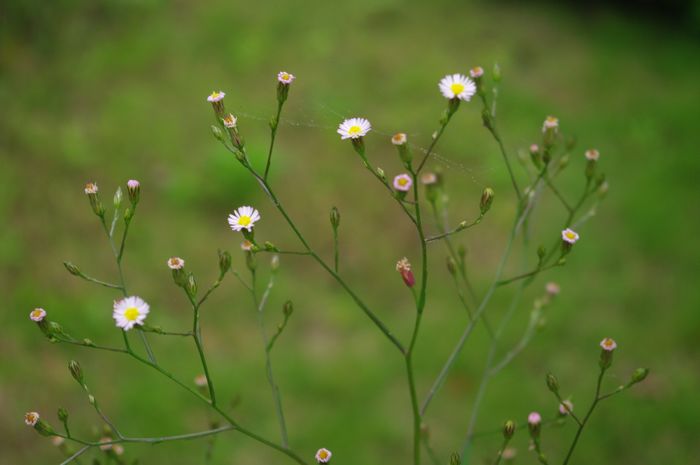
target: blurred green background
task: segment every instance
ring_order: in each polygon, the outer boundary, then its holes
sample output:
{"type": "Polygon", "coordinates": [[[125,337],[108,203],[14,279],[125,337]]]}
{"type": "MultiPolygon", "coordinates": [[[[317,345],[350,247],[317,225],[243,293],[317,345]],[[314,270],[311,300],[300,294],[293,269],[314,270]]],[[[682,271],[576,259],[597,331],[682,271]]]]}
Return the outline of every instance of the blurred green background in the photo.
{"type": "MultiPolygon", "coordinates": [[[[245,271],[239,236],[228,229],[225,216],[239,205],[254,204],[262,214],[257,236],[291,250],[300,247],[255,183],[210,135],[211,109],[205,98],[213,89],[227,91],[226,106],[237,114],[255,164],[262,165],[268,141],[267,121],[274,111],[275,74],[284,69],[296,75],[280,129],[271,182],[318,252],[331,257],[328,209],[336,204],[341,212],[342,273],[403,341],[408,339],[413,321],[412,301],[393,268],[401,256],[420,261],[412,227],[334,131],[344,116],[367,116],[376,128],[367,139],[369,157],[393,176],[401,167],[386,136],[402,129],[416,145],[425,147],[445,104],[436,83],[444,74],[500,63],[504,77],[499,104],[500,129],[511,154],[538,140],[543,117],[557,114],[563,131],[579,138],[570,166],[558,185],[572,199],[583,185],[583,149],[597,146],[611,189],[597,216],[580,228],[582,238],[567,265],[539,278],[528,290],[506,337],[505,349],[517,340],[547,279],[559,282],[563,291],[547,313],[547,323],[521,356],[491,382],[476,429],[495,429],[508,417],[523,423],[531,409],[552,415],[556,407],[542,380],[549,369],[558,374],[564,392],[582,409],[592,395],[600,338],[612,335],[620,345],[606,386],[624,382],[636,366],[649,366],[653,373],[644,384],[602,405],[587,429],[572,463],[692,463],[698,455],[700,293],[698,289],[698,146],[700,47],[695,29],[676,18],[599,5],[581,10],[548,3],[356,1],[345,5],[332,2],[38,1],[5,2],[0,8],[0,215],[0,291],[4,299],[0,316],[0,464],[62,462],[62,452],[22,424],[22,413],[35,409],[54,424],[57,406],[69,408],[75,432],[90,438],[98,420],[65,367],[70,359],[78,359],[100,404],[128,436],[178,434],[207,428],[208,415],[199,402],[149,369],[125,357],[48,343],[26,316],[39,305],[75,335],[113,346],[121,343],[110,314],[115,293],[66,274],[61,261],[69,259],[94,276],[113,281],[117,277],[109,247],[82,191],[85,181],[97,181],[105,200],[130,177],[142,181],[142,198],[124,259],[128,288],[151,303],[150,323],[185,331],[192,318],[184,297],[173,285],[164,261],[173,254],[183,256],[203,287],[217,275],[216,248],[232,250],[236,270],[245,271]]],[[[410,460],[410,408],[401,358],[332,280],[307,258],[286,256],[266,314],[269,329],[281,320],[281,303],[292,298],[297,309],[272,356],[287,415],[292,447],[310,460],[320,446],[333,450],[335,464],[368,463],[401,464],[410,460]]],[[[475,217],[481,189],[493,185],[498,198],[483,224],[458,237],[469,249],[469,266],[478,294],[483,294],[493,274],[513,212],[513,195],[496,145],[481,126],[478,104],[463,104],[428,166],[444,169],[454,222],[475,217]]],[[[254,312],[247,292],[230,276],[202,312],[205,342],[220,397],[240,400],[233,413],[246,426],[276,440],[277,430],[254,312]]],[[[488,339],[479,326],[426,418],[433,446],[443,462],[461,443],[485,360],[488,339]]],[[[416,362],[419,396],[423,397],[466,322],[446,270],[442,245],[431,248],[432,285],[416,362]]],[[[212,463],[285,463],[287,459],[234,432],[219,436],[212,463]]],[[[126,456],[147,463],[203,463],[206,440],[149,446],[127,445],[126,456]]],[[[150,337],[162,363],[188,383],[199,371],[192,341],[150,337]]],[[[566,215],[549,195],[533,221],[533,244],[549,243],[566,215]]],[[[544,432],[544,450],[557,463],[575,431],[572,424],[544,432]]],[[[472,463],[491,463],[501,439],[496,436],[476,440],[472,463]]],[[[515,437],[516,463],[536,464],[523,433],[515,437]]],[[[497,319],[514,288],[503,288],[488,310],[497,319]]],[[[507,274],[518,271],[513,259],[507,274]]]]}

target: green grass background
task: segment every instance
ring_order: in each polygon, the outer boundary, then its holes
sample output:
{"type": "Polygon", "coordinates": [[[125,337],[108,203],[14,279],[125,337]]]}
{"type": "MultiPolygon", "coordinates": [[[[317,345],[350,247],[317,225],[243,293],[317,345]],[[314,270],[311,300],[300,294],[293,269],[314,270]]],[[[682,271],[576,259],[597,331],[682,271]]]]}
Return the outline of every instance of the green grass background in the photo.
{"type": "MultiPolygon", "coordinates": [[[[24,411],[37,410],[55,424],[56,407],[68,407],[75,432],[90,438],[99,422],[65,367],[70,359],[79,360],[103,409],[131,436],[177,434],[206,428],[208,415],[200,403],[153,372],[120,356],[49,344],[26,318],[31,309],[40,305],[75,335],[114,345],[121,343],[110,314],[115,293],[71,277],[60,264],[67,258],[102,279],[116,279],[110,250],[81,190],[85,181],[97,180],[105,199],[129,178],[141,179],[144,192],[125,256],[127,287],[152,304],[149,322],[184,331],[191,317],[183,295],[172,285],[165,259],[180,254],[203,286],[216,276],[216,248],[232,250],[235,269],[245,270],[237,236],[228,229],[225,217],[237,205],[252,204],[262,211],[257,236],[291,250],[300,247],[257,186],[210,135],[211,108],[204,99],[213,89],[227,91],[226,104],[238,115],[254,162],[263,164],[274,101],[275,73],[283,69],[297,74],[279,133],[272,180],[292,215],[320,253],[330,258],[329,208],[336,204],[341,210],[342,272],[402,340],[407,340],[413,321],[412,301],[393,269],[397,257],[420,258],[411,226],[334,131],[342,117],[366,115],[377,129],[367,140],[369,157],[393,176],[401,168],[386,135],[403,129],[413,142],[425,148],[445,104],[435,85],[444,74],[500,63],[504,75],[499,106],[500,127],[511,154],[537,140],[543,117],[556,114],[564,132],[578,136],[579,146],[559,186],[566,196],[576,196],[583,181],[583,149],[597,146],[611,189],[597,216],[580,229],[582,238],[566,266],[538,279],[528,291],[507,336],[506,348],[516,341],[546,280],[560,282],[562,294],[548,311],[547,324],[522,355],[490,384],[477,429],[490,430],[511,417],[522,423],[532,409],[550,415],[556,407],[542,380],[549,369],[558,374],[564,392],[582,409],[592,394],[600,338],[612,335],[620,344],[607,386],[623,382],[636,366],[649,366],[653,373],[643,385],[603,405],[593,418],[572,463],[692,463],[698,455],[698,327],[698,146],[700,43],[674,27],[603,9],[575,12],[542,3],[356,1],[346,5],[333,2],[16,2],[7,4],[0,34],[0,217],[0,291],[3,303],[0,315],[0,464],[62,462],[61,452],[21,423],[24,411]]],[[[290,297],[297,308],[273,355],[293,447],[309,460],[322,445],[334,451],[334,464],[369,463],[402,464],[410,460],[410,408],[401,358],[331,279],[305,257],[282,257],[282,269],[270,302],[267,323],[272,328],[281,318],[281,304],[290,297]]],[[[463,105],[429,165],[444,168],[455,221],[475,216],[481,190],[488,185],[497,191],[496,203],[483,224],[458,238],[469,248],[469,265],[478,293],[484,293],[501,252],[515,203],[497,147],[481,126],[477,104],[463,105]]],[[[229,277],[202,312],[205,342],[220,397],[241,400],[233,413],[243,424],[273,439],[277,432],[254,315],[248,294],[229,277]]],[[[443,462],[461,444],[489,342],[481,328],[476,331],[426,419],[434,447],[443,462]]],[[[419,396],[425,393],[466,321],[445,270],[443,247],[432,246],[432,286],[416,359],[419,396]]],[[[218,438],[212,463],[286,463],[286,458],[232,432],[218,438]]],[[[146,463],[203,463],[205,440],[149,446],[127,445],[127,457],[146,463]]],[[[191,341],[160,338],[153,345],[163,364],[187,381],[200,371],[191,341]]],[[[565,215],[551,198],[537,212],[532,242],[550,243],[565,215]]],[[[575,429],[571,425],[544,433],[544,450],[559,464],[575,429]]],[[[472,463],[490,463],[500,442],[496,436],[476,441],[472,463]]],[[[518,463],[536,464],[522,433],[514,441],[518,463]]],[[[497,319],[513,289],[504,289],[488,310],[497,319]]]]}

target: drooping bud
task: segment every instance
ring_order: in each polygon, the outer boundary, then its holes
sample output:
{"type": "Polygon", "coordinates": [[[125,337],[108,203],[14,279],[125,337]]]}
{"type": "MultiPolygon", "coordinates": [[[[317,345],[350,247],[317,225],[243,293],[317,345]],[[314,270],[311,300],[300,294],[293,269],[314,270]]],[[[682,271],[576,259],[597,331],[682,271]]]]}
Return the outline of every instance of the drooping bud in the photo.
{"type": "Polygon", "coordinates": [[[397,262],[396,269],[400,274],[404,282],[407,287],[412,288],[415,284],[415,278],[413,273],[411,269],[411,265],[407,258],[405,257],[397,262]]]}
{"type": "Polygon", "coordinates": [[[72,359],[69,363],[69,370],[73,378],[82,386],[84,386],[84,375],[81,367],[79,363],[72,359]]]}
{"type": "Polygon", "coordinates": [[[503,433],[504,439],[509,440],[514,434],[516,427],[515,422],[511,420],[509,420],[505,422],[503,429],[503,433]]]}
{"type": "Polygon", "coordinates": [[[139,202],[140,198],[140,181],[131,179],[127,183],[127,191],[130,202],[134,206],[139,202]]]}
{"type": "Polygon", "coordinates": [[[75,276],[81,276],[82,273],[80,272],[79,268],[70,262],[64,262],[64,266],[70,274],[74,275],[75,276]]]}
{"type": "Polygon", "coordinates": [[[552,393],[558,394],[559,390],[559,385],[558,380],[555,375],[551,374],[553,373],[548,373],[546,376],[546,382],[547,386],[552,393]]]}
{"type": "Polygon", "coordinates": [[[482,195],[480,201],[480,209],[482,216],[490,209],[493,202],[494,195],[494,191],[489,186],[483,190],[482,195]]]}
{"type": "Polygon", "coordinates": [[[220,249],[218,252],[220,276],[224,275],[228,272],[231,267],[232,258],[229,252],[225,250],[220,249]]]}

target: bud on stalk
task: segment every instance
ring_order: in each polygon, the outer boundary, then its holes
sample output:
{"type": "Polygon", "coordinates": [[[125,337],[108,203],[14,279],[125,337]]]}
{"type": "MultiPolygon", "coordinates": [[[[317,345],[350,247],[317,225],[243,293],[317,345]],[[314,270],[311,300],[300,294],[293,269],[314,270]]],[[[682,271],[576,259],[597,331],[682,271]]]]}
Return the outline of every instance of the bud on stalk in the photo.
{"type": "Polygon", "coordinates": [[[74,360],[69,361],[69,370],[72,376],[81,386],[85,387],[84,380],[84,376],[80,364],[74,360]]]}
{"type": "Polygon", "coordinates": [[[140,184],[138,180],[129,180],[127,183],[127,191],[130,202],[134,207],[139,202],[140,198],[140,184]]]}
{"type": "Polygon", "coordinates": [[[81,276],[82,274],[77,266],[76,266],[70,262],[64,262],[64,266],[70,274],[74,275],[75,276],[81,276]]]}
{"type": "Polygon", "coordinates": [[[489,186],[483,190],[482,195],[480,201],[480,209],[482,216],[491,208],[493,201],[494,195],[494,191],[489,186]]]}
{"type": "Polygon", "coordinates": [[[509,420],[505,422],[503,429],[503,433],[504,439],[509,440],[511,439],[514,434],[516,426],[514,422],[515,421],[509,420]]]}
{"type": "Polygon", "coordinates": [[[225,250],[218,250],[220,275],[223,277],[224,274],[228,272],[231,267],[231,263],[232,259],[230,253],[225,250]]]}
{"type": "Polygon", "coordinates": [[[558,394],[559,390],[559,384],[557,379],[552,373],[548,373],[546,376],[546,383],[549,390],[555,394],[558,394]]]}
{"type": "Polygon", "coordinates": [[[288,300],[284,303],[283,308],[283,314],[287,317],[291,316],[293,312],[293,304],[291,300],[288,300]]]}

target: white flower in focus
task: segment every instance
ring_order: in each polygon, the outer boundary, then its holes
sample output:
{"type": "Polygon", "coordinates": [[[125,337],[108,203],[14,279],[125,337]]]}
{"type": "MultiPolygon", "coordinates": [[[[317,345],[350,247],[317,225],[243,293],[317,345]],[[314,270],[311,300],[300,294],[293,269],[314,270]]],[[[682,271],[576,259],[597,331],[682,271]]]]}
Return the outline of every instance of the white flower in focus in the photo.
{"type": "Polygon", "coordinates": [[[573,411],[574,406],[572,402],[571,401],[567,399],[560,403],[559,407],[559,411],[561,415],[566,415],[573,411]]]}
{"type": "Polygon", "coordinates": [[[545,132],[549,129],[550,129],[556,132],[559,126],[559,119],[553,116],[547,116],[547,117],[544,122],[542,131],[545,132]]]}
{"type": "Polygon", "coordinates": [[[566,242],[570,244],[575,244],[579,239],[579,234],[569,228],[568,228],[562,231],[562,239],[566,242]]]}
{"type": "Polygon", "coordinates": [[[179,257],[171,257],[167,262],[168,267],[172,270],[180,270],[184,267],[185,263],[185,261],[179,257]]]}
{"type": "Polygon", "coordinates": [[[469,78],[460,74],[455,74],[444,77],[439,83],[439,89],[444,97],[450,99],[457,99],[465,101],[469,101],[476,92],[476,84],[469,78]]]}
{"type": "Polygon", "coordinates": [[[35,412],[26,412],[24,416],[24,421],[27,426],[32,426],[32,427],[36,425],[40,418],[40,417],[39,413],[35,412]]]}
{"type": "Polygon", "coordinates": [[[615,341],[611,338],[606,338],[601,341],[600,346],[601,346],[603,350],[610,352],[616,349],[617,345],[615,341]]]}
{"type": "Polygon", "coordinates": [[[278,73],[277,78],[280,83],[288,85],[292,83],[294,81],[295,77],[295,76],[291,74],[284,71],[282,71],[278,73]]]}
{"type": "Polygon", "coordinates": [[[372,128],[370,122],[364,118],[352,118],[344,120],[339,126],[337,132],[340,135],[342,140],[349,139],[356,139],[365,136],[372,128]]]}
{"type": "Polygon", "coordinates": [[[212,102],[212,103],[221,101],[225,96],[225,93],[221,91],[216,92],[216,91],[212,92],[207,98],[207,101],[212,102]]]}
{"type": "Polygon", "coordinates": [[[30,319],[35,322],[39,322],[43,320],[46,316],[46,311],[42,308],[36,308],[30,312],[30,319]]]}
{"type": "Polygon", "coordinates": [[[328,463],[332,457],[332,453],[328,449],[322,448],[317,451],[315,457],[318,463],[328,463]]]}
{"type": "Polygon", "coordinates": [[[397,145],[398,146],[403,145],[407,143],[407,135],[404,133],[397,133],[393,135],[391,140],[393,145],[397,145]]]}
{"type": "Polygon", "coordinates": [[[114,302],[113,313],[113,317],[116,323],[116,326],[121,328],[125,331],[132,329],[136,325],[142,325],[151,308],[149,306],[144,300],[137,296],[130,296],[114,302]]]}
{"type": "Polygon", "coordinates": [[[237,119],[234,115],[230,114],[229,114],[222,119],[223,123],[226,128],[235,128],[237,125],[237,119]]]}
{"type": "Polygon", "coordinates": [[[586,150],[585,155],[586,159],[590,161],[597,161],[599,158],[600,154],[598,150],[594,149],[588,149],[590,150],[586,150]]]}
{"type": "Polygon", "coordinates": [[[92,182],[90,182],[85,185],[84,192],[89,195],[91,194],[95,194],[99,191],[97,184],[92,182]]]}
{"type": "Polygon", "coordinates": [[[235,231],[241,231],[243,228],[250,232],[257,221],[261,219],[259,212],[251,206],[242,206],[235,210],[234,213],[228,216],[228,221],[231,228],[235,231]]]}
{"type": "Polygon", "coordinates": [[[413,183],[412,179],[409,175],[404,173],[405,174],[400,174],[395,177],[393,181],[393,185],[396,190],[400,191],[405,192],[409,191],[413,183]]]}
{"type": "Polygon", "coordinates": [[[475,79],[479,78],[483,76],[484,72],[483,68],[479,66],[475,66],[477,67],[472,68],[469,73],[472,78],[475,79]]]}

